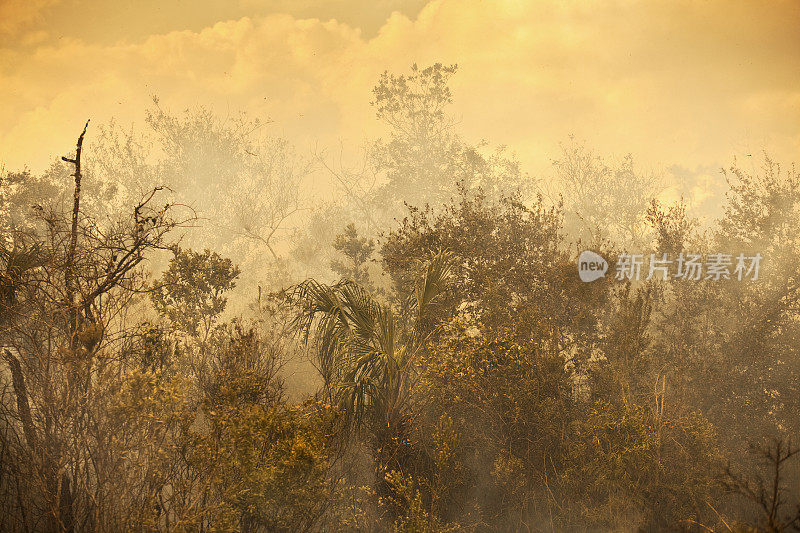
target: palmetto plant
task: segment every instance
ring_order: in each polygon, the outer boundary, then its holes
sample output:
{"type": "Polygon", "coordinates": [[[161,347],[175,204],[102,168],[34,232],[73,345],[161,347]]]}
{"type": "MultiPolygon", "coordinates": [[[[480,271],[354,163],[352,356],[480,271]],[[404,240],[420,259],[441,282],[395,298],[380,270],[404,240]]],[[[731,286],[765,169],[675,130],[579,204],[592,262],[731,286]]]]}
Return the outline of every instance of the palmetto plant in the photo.
{"type": "Polygon", "coordinates": [[[433,331],[430,318],[435,304],[447,289],[453,277],[453,256],[447,252],[439,252],[421,267],[414,293],[399,312],[379,301],[360,285],[349,280],[327,286],[310,279],[290,289],[289,299],[298,311],[293,324],[315,349],[316,364],[325,382],[325,392],[338,401],[348,426],[355,430],[364,430],[377,440],[376,446],[381,447],[381,434],[394,439],[407,422],[410,395],[416,378],[415,361],[433,331]]]}

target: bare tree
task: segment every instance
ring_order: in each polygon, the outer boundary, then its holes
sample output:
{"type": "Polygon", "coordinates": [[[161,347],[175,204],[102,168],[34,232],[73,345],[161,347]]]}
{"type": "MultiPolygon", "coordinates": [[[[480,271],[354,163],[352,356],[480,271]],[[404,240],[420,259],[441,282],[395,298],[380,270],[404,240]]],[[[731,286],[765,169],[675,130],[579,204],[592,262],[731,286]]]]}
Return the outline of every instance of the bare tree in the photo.
{"type": "Polygon", "coordinates": [[[95,405],[99,398],[92,389],[113,360],[105,355],[118,340],[120,312],[145,285],[140,267],[150,251],[167,247],[167,234],[184,223],[171,218],[172,205],[153,206],[158,188],[144,196],[127,218],[103,225],[81,212],[82,152],[87,123],[77,140],[75,156],[62,158],[74,166],[73,206],[68,216],[55,208],[39,207],[36,213],[39,224],[37,232],[11,235],[13,246],[3,250],[6,289],[0,312],[0,341],[11,376],[17,412],[4,410],[5,420],[18,420],[20,424],[10,423],[6,441],[13,444],[18,455],[12,472],[22,489],[18,496],[19,530],[75,531],[98,523],[96,491],[99,473],[89,474],[96,467],[97,449],[87,437],[98,423],[95,405]],[[20,425],[24,439],[12,437],[20,425]]]}
{"type": "Polygon", "coordinates": [[[772,533],[800,530],[800,502],[792,500],[793,488],[788,483],[790,476],[788,469],[790,462],[800,454],[800,447],[793,445],[790,441],[779,438],[773,438],[763,445],[752,447],[752,452],[757,455],[763,468],[762,473],[750,476],[735,472],[730,465],[726,468],[722,486],[729,492],[743,497],[756,506],[762,519],[755,526],[758,530],[772,533]]]}

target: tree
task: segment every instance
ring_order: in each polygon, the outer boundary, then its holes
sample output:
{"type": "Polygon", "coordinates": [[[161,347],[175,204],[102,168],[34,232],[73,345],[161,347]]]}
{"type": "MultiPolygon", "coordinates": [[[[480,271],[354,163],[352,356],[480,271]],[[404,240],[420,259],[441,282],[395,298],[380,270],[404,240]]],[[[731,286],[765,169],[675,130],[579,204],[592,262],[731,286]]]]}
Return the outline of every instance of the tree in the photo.
{"type": "Polygon", "coordinates": [[[152,250],[165,248],[168,233],[183,223],[172,218],[171,206],[154,207],[155,189],[134,206],[130,215],[103,226],[82,213],[82,146],[86,128],[78,138],[76,154],[63,160],[74,167],[73,198],[68,212],[61,211],[61,205],[38,207],[32,230],[7,234],[10,246],[3,246],[6,292],[0,334],[4,358],[11,371],[17,413],[4,411],[8,431],[4,437],[16,456],[6,474],[15,478],[18,490],[14,515],[17,528],[30,529],[40,520],[41,527],[50,531],[72,531],[99,517],[95,502],[104,488],[86,473],[93,447],[88,431],[96,424],[94,405],[98,398],[99,378],[110,363],[106,356],[120,326],[120,317],[136,293],[144,288],[140,266],[152,250]]]}
{"type": "Polygon", "coordinates": [[[199,415],[180,440],[187,452],[182,461],[190,473],[184,490],[189,502],[176,497],[171,504],[182,510],[181,514],[191,518],[193,527],[245,531],[282,530],[313,531],[328,510],[332,489],[336,484],[328,475],[331,455],[333,412],[330,406],[311,401],[296,405],[286,405],[279,371],[283,354],[280,349],[251,326],[236,321],[216,329],[207,349],[211,354],[208,371],[198,377],[200,392],[196,408],[199,415]]]}
{"type": "Polygon", "coordinates": [[[558,206],[547,206],[540,197],[532,207],[525,206],[518,196],[493,201],[479,191],[468,191],[462,188],[458,199],[448,205],[439,213],[413,208],[396,229],[389,233],[382,247],[382,263],[399,293],[405,292],[413,281],[413,264],[438,248],[449,249],[458,259],[455,266],[454,289],[441,307],[443,316],[458,315],[473,326],[485,325],[490,331],[502,329],[523,314],[528,316],[528,331],[517,329],[519,335],[538,338],[576,363],[589,357],[597,335],[598,311],[607,295],[608,283],[583,284],[574,274],[574,265],[564,247],[560,233],[561,213],[558,206]]]}
{"type": "Polygon", "coordinates": [[[731,280],[696,282],[673,280],[655,317],[655,352],[664,355],[659,364],[673,372],[674,394],[684,402],[701,411],[717,428],[719,439],[732,456],[746,460],[748,443],[755,436],[788,436],[800,427],[793,405],[800,401],[800,390],[794,377],[800,369],[798,317],[798,265],[797,213],[800,208],[799,178],[793,169],[785,170],[766,157],[762,168],[750,173],[736,165],[726,172],[730,185],[725,212],[715,232],[699,242],[700,251],[729,253],[734,264],[739,253],[749,257],[761,254],[758,280],[739,280],[733,275],[731,280]]]}
{"type": "Polygon", "coordinates": [[[186,202],[197,206],[203,216],[209,217],[210,223],[203,235],[204,242],[229,253],[238,252],[241,246],[233,247],[225,233],[230,232],[241,238],[245,244],[261,246],[274,260],[278,259],[277,246],[291,219],[308,208],[300,195],[300,183],[310,171],[310,163],[298,156],[287,140],[258,134],[265,124],[242,113],[226,120],[218,118],[208,109],[201,107],[176,115],[163,109],[154,97],[154,106],[148,112],[146,121],[152,130],[164,156],[157,166],[159,172],[186,202]]]}
{"type": "Polygon", "coordinates": [[[383,73],[374,88],[372,104],[378,120],[387,127],[387,134],[367,146],[357,164],[349,166],[341,163],[341,155],[332,161],[323,153],[316,158],[333,179],[334,184],[344,196],[349,215],[372,236],[403,213],[404,204],[423,209],[427,204],[436,210],[459,195],[459,183],[468,189],[481,188],[489,198],[495,199],[519,193],[526,198],[533,189],[533,181],[522,170],[518,161],[501,146],[491,150],[485,142],[471,143],[458,134],[455,121],[449,110],[453,96],[449,86],[450,79],[457,71],[457,66],[437,63],[424,68],[412,65],[409,74],[383,73]]]}
{"type": "Polygon", "coordinates": [[[227,304],[226,293],[234,288],[241,270],[228,259],[207,249],[201,253],[175,247],[168,269],[164,272],[151,295],[156,310],[165,317],[179,330],[192,337],[197,337],[202,341],[206,340],[220,314],[224,311],[227,304]]]}
{"type": "Polygon", "coordinates": [[[773,438],[758,446],[752,446],[750,451],[758,457],[761,471],[751,476],[744,475],[734,470],[730,465],[726,468],[722,483],[727,491],[744,499],[757,508],[759,519],[755,524],[747,524],[751,529],[757,531],[778,532],[796,530],[800,527],[800,502],[796,497],[798,487],[796,482],[787,481],[791,474],[788,467],[800,454],[800,448],[793,446],[791,442],[778,438],[773,438]]]}
{"type": "Polygon", "coordinates": [[[660,192],[657,176],[639,171],[635,166],[633,157],[629,154],[616,164],[607,162],[585,146],[570,138],[569,142],[561,146],[562,152],[559,158],[553,161],[557,184],[563,192],[566,210],[565,229],[570,236],[592,246],[611,240],[623,248],[630,247],[640,247],[645,243],[647,227],[643,224],[648,204],[660,192]]]}
{"type": "Polygon", "coordinates": [[[568,443],[565,439],[568,425],[575,412],[569,372],[559,354],[551,351],[536,338],[522,342],[514,328],[526,329],[525,318],[508,324],[508,330],[471,332],[458,322],[447,328],[445,335],[431,346],[421,365],[419,430],[415,434],[418,445],[435,459],[418,473],[418,483],[430,491],[432,504],[443,520],[456,520],[464,525],[492,524],[494,530],[515,530],[549,521],[557,505],[547,491],[558,491],[558,481],[568,443]]]}
{"type": "Polygon", "coordinates": [[[416,381],[416,366],[431,332],[429,314],[447,288],[453,271],[452,257],[446,252],[438,252],[422,268],[408,306],[408,314],[398,315],[388,305],[378,302],[362,287],[350,281],[344,281],[331,286],[308,280],[292,288],[288,299],[297,310],[295,326],[305,339],[315,343],[318,369],[323,377],[326,393],[335,398],[341,407],[345,425],[365,435],[374,452],[377,483],[385,490],[387,473],[393,470],[402,470],[406,442],[413,416],[411,409],[412,394],[416,381]]]}
{"type": "Polygon", "coordinates": [[[374,240],[358,235],[355,225],[351,223],[346,226],[344,232],[337,236],[332,247],[343,255],[346,262],[336,259],[332,260],[331,267],[342,279],[346,279],[365,286],[369,280],[368,263],[375,249],[374,240]]]}

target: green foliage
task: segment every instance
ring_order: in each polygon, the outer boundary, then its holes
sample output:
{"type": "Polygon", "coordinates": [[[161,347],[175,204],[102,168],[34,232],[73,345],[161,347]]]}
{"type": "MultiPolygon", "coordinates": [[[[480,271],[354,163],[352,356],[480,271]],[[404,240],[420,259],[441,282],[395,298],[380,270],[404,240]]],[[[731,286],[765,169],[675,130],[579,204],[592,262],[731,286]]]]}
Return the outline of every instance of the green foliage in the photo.
{"type": "Polygon", "coordinates": [[[627,283],[616,295],[614,313],[608,324],[608,330],[600,345],[603,359],[594,363],[590,378],[595,397],[601,397],[609,400],[634,403],[646,402],[652,387],[650,372],[653,365],[649,349],[651,341],[649,330],[654,297],[649,288],[634,290],[627,283]]]}
{"type": "Polygon", "coordinates": [[[530,207],[521,203],[519,197],[493,201],[488,199],[479,191],[474,193],[462,189],[460,198],[437,214],[429,210],[410,209],[410,215],[387,238],[382,248],[383,266],[392,278],[398,293],[406,293],[414,282],[415,264],[433,251],[441,248],[450,250],[455,255],[453,288],[437,307],[435,319],[447,321],[456,316],[470,327],[487,329],[487,335],[502,330],[512,330],[522,338],[539,340],[546,349],[559,353],[578,370],[582,370],[599,340],[599,323],[608,294],[609,283],[604,281],[588,284],[580,282],[574,273],[574,264],[565,248],[560,234],[561,212],[557,206],[547,207],[541,197],[530,207]]]}
{"type": "Polygon", "coordinates": [[[535,342],[518,343],[516,332],[508,331],[497,334],[472,336],[459,327],[433,346],[421,365],[424,371],[421,377],[420,394],[425,400],[428,417],[446,417],[444,425],[439,421],[431,446],[435,467],[432,480],[446,518],[457,519],[463,524],[473,522],[492,523],[498,528],[520,528],[542,519],[548,506],[546,487],[555,482],[565,454],[565,433],[574,409],[568,375],[561,359],[540,349],[535,342]],[[441,486],[442,476],[448,476],[446,484],[441,486]]]}
{"type": "Polygon", "coordinates": [[[190,441],[192,452],[190,463],[208,478],[210,489],[220,503],[212,508],[210,520],[222,529],[309,530],[322,516],[330,498],[327,481],[328,455],[326,428],[330,427],[331,411],[320,405],[309,403],[288,409],[279,405],[268,407],[249,404],[235,409],[229,404],[218,404],[206,412],[207,429],[194,435],[190,441]]]}
{"type": "Polygon", "coordinates": [[[310,529],[325,510],[327,500],[328,434],[332,427],[333,413],[330,407],[314,402],[293,406],[283,404],[275,354],[269,352],[252,329],[246,330],[237,324],[227,329],[219,344],[207,378],[201,382],[203,388],[202,415],[189,435],[192,448],[190,464],[211,478],[210,492],[221,501],[211,520],[224,522],[230,516],[237,517],[238,527],[245,530],[265,528],[269,530],[310,529]]]}
{"type": "Polygon", "coordinates": [[[412,399],[415,395],[418,359],[430,333],[429,313],[451,281],[453,268],[451,254],[440,251],[424,265],[407,308],[410,314],[398,316],[390,307],[375,300],[363,287],[351,282],[341,282],[330,287],[309,280],[293,288],[288,299],[298,311],[293,325],[307,340],[314,339],[318,363],[326,388],[323,392],[336,400],[340,408],[344,428],[364,437],[372,453],[378,494],[382,497],[390,496],[393,490],[385,475],[392,470],[402,470],[412,459],[413,451],[409,437],[413,420],[412,399]]]}
{"type": "Polygon", "coordinates": [[[393,508],[394,514],[398,515],[393,525],[392,530],[397,533],[445,533],[459,530],[457,526],[453,524],[443,525],[440,520],[425,509],[421,493],[417,488],[411,476],[405,476],[396,471],[386,473],[386,480],[391,490],[392,495],[383,500],[382,504],[393,508]]]}
{"type": "Polygon", "coordinates": [[[438,216],[429,210],[410,209],[410,217],[404,219],[401,226],[390,234],[381,250],[384,266],[391,275],[400,294],[407,292],[414,279],[416,264],[420,259],[438,249],[447,249],[460,258],[455,267],[455,278],[459,288],[453,293],[456,298],[446,310],[446,314],[453,314],[457,305],[463,302],[475,302],[478,308],[478,320],[485,323],[499,322],[513,310],[515,303],[529,296],[531,290],[540,290],[542,296],[546,296],[546,284],[559,282],[558,265],[567,258],[558,248],[559,215],[555,209],[547,209],[540,202],[532,211],[514,199],[507,199],[500,203],[489,202],[481,193],[474,194],[462,189],[459,202],[450,205],[438,216]]]}
{"type": "Polygon", "coordinates": [[[193,336],[207,337],[219,315],[224,311],[227,304],[227,297],[223,295],[235,287],[235,281],[240,273],[239,267],[233,265],[230,259],[224,258],[212,251],[196,252],[175,247],[168,269],[163,273],[152,294],[152,301],[157,311],[169,320],[178,329],[188,335],[193,336]]]}
{"type": "Polygon", "coordinates": [[[408,308],[414,313],[408,317],[398,317],[389,306],[376,300],[362,287],[349,281],[330,286],[309,280],[292,288],[288,300],[299,310],[293,325],[306,339],[315,341],[318,366],[326,385],[343,403],[347,416],[352,416],[353,423],[358,427],[366,419],[375,424],[392,426],[403,418],[413,372],[414,361],[428,333],[426,321],[432,307],[446,289],[452,275],[452,258],[447,252],[439,252],[426,264],[414,292],[413,302],[408,308]]]}
{"type": "Polygon", "coordinates": [[[705,518],[710,513],[705,503],[713,487],[715,462],[712,431],[707,421],[696,415],[673,419],[659,419],[644,407],[626,404],[612,404],[599,399],[586,415],[571,426],[572,436],[565,473],[565,486],[574,501],[567,509],[581,514],[584,527],[616,529],[634,524],[646,529],[674,528],[679,520],[685,524],[705,518]]]}
{"type": "Polygon", "coordinates": [[[87,435],[94,449],[93,460],[98,488],[95,511],[106,528],[123,530],[140,528],[149,529],[158,527],[163,506],[161,487],[171,482],[170,472],[175,456],[175,429],[190,422],[193,418],[187,380],[179,378],[168,379],[162,373],[135,369],[121,376],[108,372],[98,377],[97,389],[94,393],[91,417],[99,423],[87,425],[87,435]],[[141,485],[149,490],[131,491],[129,487],[141,485]]]}
{"type": "Polygon", "coordinates": [[[338,235],[333,243],[333,248],[342,254],[345,258],[346,262],[335,259],[331,262],[331,267],[342,279],[346,279],[362,285],[367,283],[369,279],[368,262],[375,249],[374,240],[358,235],[355,225],[351,223],[345,228],[344,232],[338,235]]]}

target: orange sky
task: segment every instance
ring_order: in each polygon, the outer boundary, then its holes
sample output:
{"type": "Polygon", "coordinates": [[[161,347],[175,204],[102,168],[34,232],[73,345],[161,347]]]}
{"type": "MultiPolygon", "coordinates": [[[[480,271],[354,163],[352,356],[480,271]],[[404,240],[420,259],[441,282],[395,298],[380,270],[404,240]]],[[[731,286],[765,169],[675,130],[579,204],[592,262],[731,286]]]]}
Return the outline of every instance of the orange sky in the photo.
{"type": "Polygon", "coordinates": [[[199,102],[224,113],[242,109],[273,120],[272,131],[293,140],[301,151],[342,141],[355,146],[381,132],[369,104],[371,88],[384,69],[405,73],[411,63],[459,63],[453,86],[459,128],[469,139],[509,145],[532,174],[544,173],[560,142],[573,133],[603,154],[632,154],[647,167],[666,168],[680,164],[696,182],[690,185],[700,197],[711,170],[729,164],[734,155],[743,156],[766,148],[783,161],[795,160],[800,148],[800,1],[668,0],[557,1],[423,0],[254,0],[208,1],[0,0],[0,164],[9,170],[27,165],[36,171],[70,148],[86,117],[100,124],[114,117],[123,124],[140,123],[151,95],[158,95],[165,106],[177,110],[199,102]]]}

